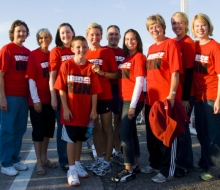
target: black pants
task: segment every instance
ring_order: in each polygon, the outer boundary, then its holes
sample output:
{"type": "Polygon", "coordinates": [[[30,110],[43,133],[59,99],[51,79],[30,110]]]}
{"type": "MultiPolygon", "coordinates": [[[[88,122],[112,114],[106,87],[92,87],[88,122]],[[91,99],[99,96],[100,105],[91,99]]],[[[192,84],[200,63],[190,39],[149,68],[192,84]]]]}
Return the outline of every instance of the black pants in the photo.
{"type": "Polygon", "coordinates": [[[163,174],[166,178],[169,177],[173,177],[175,169],[175,165],[176,151],[177,140],[175,139],[171,147],[166,147],[163,143],[163,142],[156,138],[152,132],[149,121],[149,116],[150,110],[152,106],[148,105],[145,105],[145,114],[146,130],[147,146],[149,153],[149,164],[152,168],[159,169],[161,174],[163,174]]]}

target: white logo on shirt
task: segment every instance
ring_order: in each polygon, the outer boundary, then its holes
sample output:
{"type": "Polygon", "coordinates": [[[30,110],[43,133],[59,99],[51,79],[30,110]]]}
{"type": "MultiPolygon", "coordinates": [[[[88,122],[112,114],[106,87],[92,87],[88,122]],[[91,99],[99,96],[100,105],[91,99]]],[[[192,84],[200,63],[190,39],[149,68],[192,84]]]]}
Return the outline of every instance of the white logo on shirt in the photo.
{"type": "Polygon", "coordinates": [[[42,68],[47,68],[48,66],[48,62],[42,62],[41,65],[42,68]]]}
{"type": "Polygon", "coordinates": [[[209,56],[202,55],[196,54],[195,61],[199,62],[208,63],[209,57],[209,56]]]}
{"type": "Polygon", "coordinates": [[[102,59],[89,59],[89,61],[96,65],[102,65],[103,61],[102,59]]]}
{"type": "Polygon", "coordinates": [[[148,60],[159,59],[157,58],[161,59],[164,55],[166,53],[162,52],[156,52],[158,53],[150,54],[148,55],[147,60],[148,60]]]}
{"type": "Polygon", "coordinates": [[[16,55],[14,56],[16,61],[28,61],[28,56],[20,55],[16,55]]]}
{"type": "Polygon", "coordinates": [[[125,58],[122,56],[115,56],[116,62],[123,62],[125,58]]]}
{"type": "Polygon", "coordinates": [[[74,57],[74,55],[62,55],[61,57],[63,62],[64,61],[65,61],[70,59],[74,57]]]}
{"type": "Polygon", "coordinates": [[[86,84],[90,84],[90,80],[91,82],[90,77],[77,76],[73,75],[68,75],[67,80],[69,82],[81,83],[86,84]]]}
{"type": "Polygon", "coordinates": [[[121,64],[117,67],[120,69],[124,68],[129,69],[130,69],[131,65],[131,63],[130,62],[126,62],[126,63],[121,64]]]}

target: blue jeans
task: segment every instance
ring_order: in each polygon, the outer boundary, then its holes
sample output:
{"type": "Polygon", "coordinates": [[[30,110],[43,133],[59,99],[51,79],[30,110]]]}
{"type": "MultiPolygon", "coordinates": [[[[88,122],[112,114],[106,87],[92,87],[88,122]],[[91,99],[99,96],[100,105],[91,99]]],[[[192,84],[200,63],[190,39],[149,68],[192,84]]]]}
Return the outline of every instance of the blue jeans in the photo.
{"type": "Polygon", "coordinates": [[[134,165],[134,159],[140,157],[140,150],[138,136],[137,137],[136,119],[138,115],[142,109],[144,105],[144,102],[138,102],[135,111],[135,117],[132,118],[132,120],[128,119],[128,112],[130,105],[131,102],[129,101],[126,101],[122,102],[122,112],[120,127],[120,135],[121,143],[123,147],[124,163],[124,165],[134,165]]]}
{"type": "Polygon", "coordinates": [[[57,124],[57,137],[56,135],[57,141],[57,149],[59,160],[60,166],[64,166],[68,164],[67,154],[66,147],[66,142],[61,139],[62,133],[62,126],[63,126],[60,122],[60,117],[62,117],[61,114],[60,109],[61,111],[61,102],[60,97],[57,97],[58,101],[58,107],[56,111],[55,109],[55,113],[57,124]]]}
{"type": "MultiPolygon", "coordinates": [[[[177,148],[176,165],[177,167],[190,171],[194,170],[193,169],[194,160],[193,159],[192,143],[191,136],[188,124],[185,124],[185,133],[177,138],[177,148]]],[[[190,108],[189,112],[187,112],[188,117],[190,118],[191,116],[192,110],[195,103],[195,97],[191,97],[189,102],[190,106],[190,108]]]]}
{"type": "Polygon", "coordinates": [[[13,166],[14,163],[20,162],[20,158],[19,156],[21,148],[22,143],[22,139],[27,127],[28,109],[28,98],[26,97],[12,96],[6,96],[8,108],[8,112],[4,113],[0,110],[0,157],[1,165],[4,167],[8,167],[13,166]]]}
{"type": "Polygon", "coordinates": [[[204,169],[213,176],[218,177],[220,177],[220,114],[214,114],[213,111],[214,101],[212,100],[206,100],[204,101],[195,103],[195,122],[197,134],[197,137],[201,145],[201,157],[198,164],[200,167],[204,169]]]}

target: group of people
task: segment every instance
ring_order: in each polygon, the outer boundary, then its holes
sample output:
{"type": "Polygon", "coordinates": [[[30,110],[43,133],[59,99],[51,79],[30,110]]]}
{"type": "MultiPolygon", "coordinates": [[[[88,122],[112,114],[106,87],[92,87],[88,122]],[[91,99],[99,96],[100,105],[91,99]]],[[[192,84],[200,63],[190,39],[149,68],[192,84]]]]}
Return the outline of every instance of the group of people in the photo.
{"type": "Polygon", "coordinates": [[[68,23],[63,23],[58,27],[55,39],[56,46],[49,52],[49,46],[52,40],[52,36],[48,29],[43,28],[37,32],[36,37],[39,47],[35,50],[31,51],[22,45],[29,34],[29,28],[25,22],[18,20],[14,21],[9,32],[10,43],[3,46],[0,52],[0,151],[1,173],[11,176],[17,175],[19,171],[28,170],[27,166],[20,162],[19,155],[22,143],[22,138],[26,130],[29,105],[31,123],[33,128],[32,137],[34,144],[37,160],[35,172],[39,175],[47,174],[45,167],[56,168],[57,164],[50,161],[47,156],[48,140],[53,137],[56,119],[57,123],[57,150],[60,167],[67,172],[67,181],[70,186],[80,186],[79,177],[85,178],[89,176],[80,163],[82,142],[87,140],[88,125],[94,125],[93,138],[94,144],[97,154],[97,160],[84,167],[98,176],[103,176],[111,172],[111,162],[124,165],[124,169],[118,172],[111,180],[115,182],[125,182],[136,178],[136,174],[158,172],[151,180],[159,184],[175,177],[183,177],[193,170],[205,172],[199,176],[204,180],[212,180],[220,177],[220,64],[220,45],[212,38],[213,26],[208,16],[200,13],[193,18],[191,32],[198,40],[194,42],[187,34],[188,30],[188,18],[183,12],[177,12],[171,16],[171,25],[176,37],[172,39],[165,36],[166,25],[162,16],[158,14],[147,17],[146,28],[150,35],[156,42],[149,47],[147,55],[143,55],[143,44],[139,34],[135,29],[130,29],[125,32],[123,39],[123,47],[119,49],[118,44],[121,37],[119,27],[115,25],[108,26],[106,37],[108,41],[108,46],[100,46],[103,34],[102,26],[94,22],[88,25],[86,32],[86,37],[76,36],[73,27],[68,23]],[[149,165],[140,169],[138,163],[140,151],[136,125],[136,118],[145,106],[145,113],[147,148],[149,153],[149,165]],[[191,138],[188,124],[193,106],[195,110],[195,123],[198,139],[201,145],[201,155],[198,165],[194,165],[191,138]],[[146,87],[146,93],[143,92],[145,77],[147,82],[146,87]],[[113,147],[116,149],[111,161],[113,147]],[[112,113],[114,119],[112,128],[112,113]]]}

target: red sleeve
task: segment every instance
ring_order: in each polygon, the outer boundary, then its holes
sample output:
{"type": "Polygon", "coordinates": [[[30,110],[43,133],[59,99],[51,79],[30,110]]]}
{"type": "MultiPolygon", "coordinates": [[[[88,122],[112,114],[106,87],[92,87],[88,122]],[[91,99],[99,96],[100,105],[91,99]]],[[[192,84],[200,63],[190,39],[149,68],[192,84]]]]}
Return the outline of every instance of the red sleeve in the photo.
{"type": "Polygon", "coordinates": [[[25,78],[30,78],[34,80],[35,81],[36,81],[37,73],[36,62],[35,53],[33,52],[32,51],[29,55],[27,68],[25,78]]]}
{"type": "Polygon", "coordinates": [[[1,49],[0,54],[0,72],[4,72],[4,73],[8,70],[9,64],[11,61],[11,56],[9,51],[7,47],[8,46],[5,46],[1,49]]]}
{"type": "Polygon", "coordinates": [[[145,71],[146,57],[140,53],[138,53],[136,57],[135,55],[134,66],[134,76],[135,78],[139,76],[145,76],[145,71]]]}
{"type": "Polygon", "coordinates": [[[98,94],[102,92],[102,88],[99,80],[99,77],[92,71],[91,75],[92,79],[92,85],[91,83],[92,87],[91,90],[91,95],[98,94]]]}
{"type": "Polygon", "coordinates": [[[176,41],[172,40],[173,44],[172,42],[169,47],[168,53],[169,59],[168,57],[169,62],[170,72],[172,73],[178,71],[181,73],[183,72],[182,69],[182,64],[181,53],[180,48],[176,41]]]}
{"type": "Polygon", "coordinates": [[[61,63],[61,56],[59,51],[57,47],[53,48],[50,52],[49,67],[49,71],[55,71],[59,70],[61,63]]]}
{"type": "Polygon", "coordinates": [[[114,50],[108,49],[109,50],[108,53],[109,57],[108,55],[109,59],[108,57],[108,63],[109,71],[112,72],[116,72],[118,68],[117,63],[115,57],[115,55],[113,51],[114,50]]]}
{"type": "Polygon", "coordinates": [[[218,74],[220,74],[220,45],[218,45],[215,49],[213,53],[214,60],[215,66],[215,72],[218,74]]]}
{"type": "Polygon", "coordinates": [[[194,67],[195,56],[196,52],[195,44],[192,40],[192,42],[186,42],[184,45],[184,52],[182,56],[184,57],[182,57],[183,63],[182,62],[184,69],[186,69],[194,67]]]}
{"type": "Polygon", "coordinates": [[[67,72],[66,65],[68,64],[62,64],[58,75],[56,81],[54,85],[54,89],[66,91],[67,78],[67,74],[66,70],[67,72]]]}

